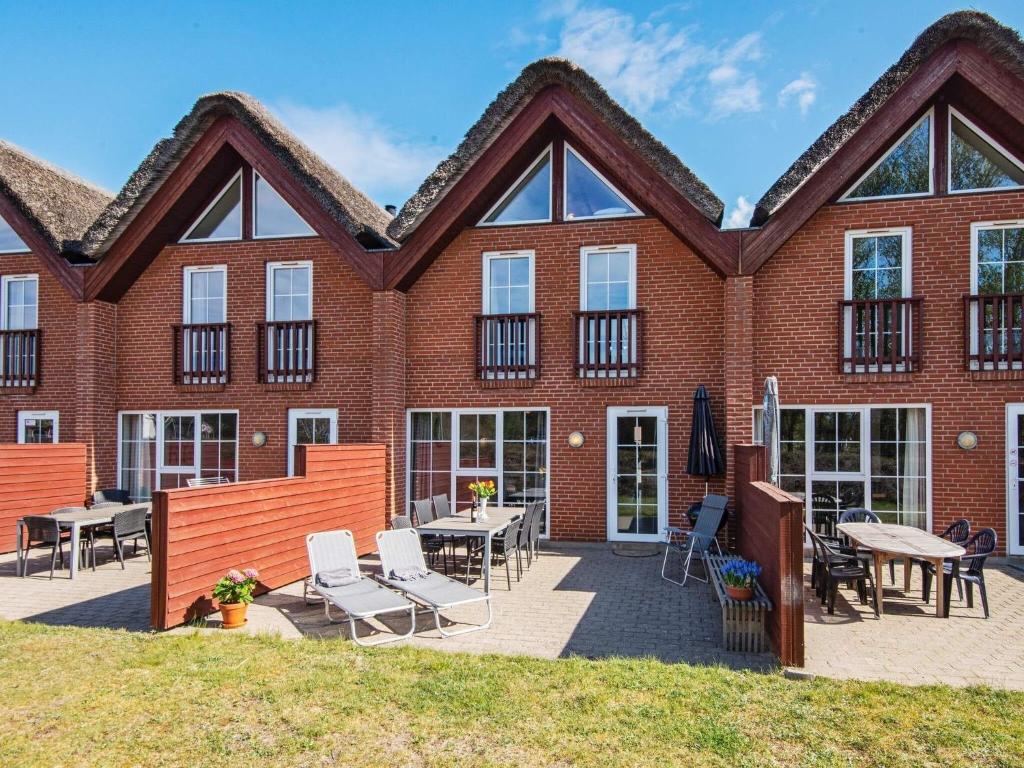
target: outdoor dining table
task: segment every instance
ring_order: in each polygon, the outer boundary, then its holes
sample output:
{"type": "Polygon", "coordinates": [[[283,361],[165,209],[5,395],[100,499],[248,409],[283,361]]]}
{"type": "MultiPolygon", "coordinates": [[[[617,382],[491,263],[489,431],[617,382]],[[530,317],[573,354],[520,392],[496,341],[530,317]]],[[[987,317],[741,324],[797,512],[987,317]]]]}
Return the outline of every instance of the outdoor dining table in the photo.
{"type": "MultiPolygon", "coordinates": [[[[151,510],[151,503],[131,504],[115,507],[104,507],[100,509],[57,513],[49,516],[57,520],[60,530],[71,530],[70,551],[70,578],[75,579],[78,569],[79,546],[82,529],[90,526],[108,524],[112,523],[114,514],[142,506],[151,510]]],[[[24,520],[20,517],[17,521],[16,566],[16,575],[20,576],[27,572],[27,552],[23,558],[23,542],[24,520]]]]}
{"type": "Polygon", "coordinates": [[[505,530],[515,519],[525,514],[525,507],[488,507],[486,521],[473,520],[469,509],[461,510],[451,516],[437,519],[417,526],[417,530],[434,535],[460,537],[471,537],[482,538],[484,548],[483,567],[484,593],[490,593],[490,575],[491,545],[493,537],[505,530]]]}
{"type": "Polygon", "coordinates": [[[873,556],[876,603],[879,615],[883,614],[883,567],[886,562],[898,558],[904,558],[904,588],[909,591],[910,571],[911,567],[910,558],[926,561],[934,565],[936,572],[936,616],[941,618],[949,615],[945,612],[946,601],[943,563],[947,559],[951,559],[956,574],[959,558],[967,554],[964,548],[925,531],[911,526],[875,523],[844,523],[837,526],[838,531],[860,546],[871,551],[873,556]]]}

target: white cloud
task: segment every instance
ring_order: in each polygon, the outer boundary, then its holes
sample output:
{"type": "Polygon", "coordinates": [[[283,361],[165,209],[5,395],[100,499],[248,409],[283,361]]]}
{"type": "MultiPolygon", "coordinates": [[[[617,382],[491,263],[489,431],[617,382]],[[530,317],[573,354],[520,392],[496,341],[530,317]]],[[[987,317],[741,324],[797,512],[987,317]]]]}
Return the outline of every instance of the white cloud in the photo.
{"type": "Polygon", "coordinates": [[[728,229],[743,228],[748,226],[755,207],[746,197],[741,195],[737,199],[735,206],[729,212],[724,221],[724,228],[728,229]]]}
{"type": "Polygon", "coordinates": [[[817,84],[808,73],[802,73],[799,78],[795,79],[783,87],[778,94],[778,103],[780,107],[784,107],[795,100],[801,114],[805,116],[816,99],[817,84]]]}
{"type": "Polygon", "coordinates": [[[744,71],[743,64],[760,60],[762,55],[761,34],[756,32],[747,34],[717,54],[718,63],[708,72],[707,79],[710,86],[711,119],[720,119],[736,113],[759,112],[762,106],[760,85],[756,77],[744,71]]]}
{"type": "Polygon", "coordinates": [[[276,106],[273,110],[283,122],[313,150],[357,187],[381,204],[402,204],[447,153],[435,143],[419,141],[404,135],[372,115],[356,111],[346,105],[317,108],[286,102],[276,106]]]}

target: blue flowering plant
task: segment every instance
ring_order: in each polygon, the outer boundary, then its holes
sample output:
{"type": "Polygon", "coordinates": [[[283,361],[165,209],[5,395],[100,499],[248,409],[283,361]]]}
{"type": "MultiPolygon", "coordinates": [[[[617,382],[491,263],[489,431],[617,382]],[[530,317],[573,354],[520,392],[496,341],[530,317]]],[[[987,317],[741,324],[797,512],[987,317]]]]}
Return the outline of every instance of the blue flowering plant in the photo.
{"type": "Polygon", "coordinates": [[[738,588],[748,587],[753,588],[761,572],[761,567],[755,562],[737,558],[728,561],[722,565],[720,571],[725,584],[738,588]]]}

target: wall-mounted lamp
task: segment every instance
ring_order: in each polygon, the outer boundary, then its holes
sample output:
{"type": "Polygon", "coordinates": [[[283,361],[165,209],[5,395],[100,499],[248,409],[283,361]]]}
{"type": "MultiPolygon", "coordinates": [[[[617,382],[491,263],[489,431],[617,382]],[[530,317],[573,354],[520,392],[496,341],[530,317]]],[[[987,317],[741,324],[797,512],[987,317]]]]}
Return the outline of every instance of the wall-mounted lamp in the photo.
{"type": "Polygon", "coordinates": [[[976,433],[971,431],[963,431],[958,434],[956,442],[959,448],[969,451],[975,449],[978,444],[978,437],[976,433]]]}
{"type": "Polygon", "coordinates": [[[568,437],[567,441],[569,446],[574,449],[581,448],[585,442],[585,438],[583,433],[579,431],[573,431],[568,437]]]}
{"type": "Polygon", "coordinates": [[[255,431],[252,436],[252,445],[258,448],[262,448],[267,442],[267,436],[265,432],[261,431],[255,431]]]}

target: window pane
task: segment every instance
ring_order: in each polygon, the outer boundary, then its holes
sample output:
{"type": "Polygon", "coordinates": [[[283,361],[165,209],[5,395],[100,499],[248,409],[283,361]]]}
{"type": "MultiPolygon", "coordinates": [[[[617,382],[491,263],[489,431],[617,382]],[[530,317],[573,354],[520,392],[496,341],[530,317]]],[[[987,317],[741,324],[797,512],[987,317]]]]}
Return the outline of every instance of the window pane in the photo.
{"type": "Polygon", "coordinates": [[[875,255],[877,238],[867,237],[861,237],[852,239],[852,266],[854,270],[871,269],[875,268],[875,255]]]}
{"type": "Polygon", "coordinates": [[[928,193],[930,185],[930,117],[925,117],[911,133],[891,151],[873,171],[850,193],[849,197],[856,198],[928,193]]]}
{"type": "Polygon", "coordinates": [[[525,286],[529,285],[530,276],[529,264],[531,260],[527,257],[517,257],[508,260],[509,268],[509,285],[525,286]]]}
{"type": "Polygon", "coordinates": [[[978,262],[999,262],[1003,260],[1003,234],[1004,230],[998,229],[983,229],[978,232],[978,262]]]}
{"type": "Polygon", "coordinates": [[[510,259],[502,258],[492,258],[489,260],[490,268],[490,284],[492,288],[505,287],[509,285],[509,274],[510,270],[509,265],[510,259]]]}
{"type": "Polygon", "coordinates": [[[950,147],[951,151],[951,188],[957,191],[991,189],[1024,185],[1024,171],[953,114],[951,118],[952,128],[950,147]]]}
{"type": "Polygon", "coordinates": [[[0,252],[22,252],[30,250],[4,219],[0,216],[0,252]]]}
{"type": "Polygon", "coordinates": [[[494,211],[485,219],[485,223],[511,223],[529,221],[546,221],[551,219],[551,201],[550,186],[551,182],[550,161],[550,153],[546,153],[494,211]]]}
{"type": "Polygon", "coordinates": [[[241,237],[241,189],[242,183],[240,175],[223,193],[213,206],[198,223],[185,239],[190,240],[219,239],[237,239],[241,237]]]}
{"type": "Polygon", "coordinates": [[[566,154],[565,165],[566,187],[566,207],[565,214],[567,219],[584,217],[628,215],[638,213],[618,192],[600,179],[573,151],[569,150],[566,154]]]}
{"type": "Polygon", "coordinates": [[[301,236],[314,234],[312,229],[278,193],[270,185],[264,178],[255,174],[254,234],[258,237],[289,236],[301,236]]]}
{"type": "Polygon", "coordinates": [[[979,264],[978,269],[978,290],[979,294],[998,294],[1003,293],[1003,265],[999,264],[979,264]]]}

